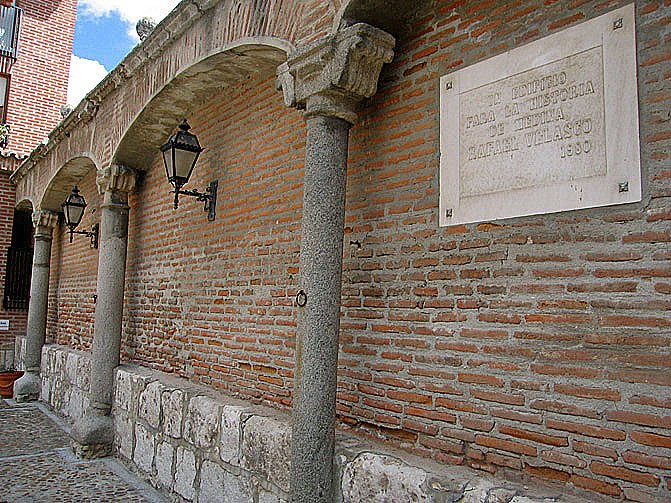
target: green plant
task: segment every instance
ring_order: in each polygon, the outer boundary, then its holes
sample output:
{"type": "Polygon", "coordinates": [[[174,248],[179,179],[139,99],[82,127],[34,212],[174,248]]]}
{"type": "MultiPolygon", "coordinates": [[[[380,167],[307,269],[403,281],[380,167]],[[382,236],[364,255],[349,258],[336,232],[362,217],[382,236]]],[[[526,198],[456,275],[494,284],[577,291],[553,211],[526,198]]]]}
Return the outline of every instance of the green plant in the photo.
{"type": "Polygon", "coordinates": [[[8,140],[10,133],[11,128],[9,124],[0,124],[0,147],[3,148],[7,146],[8,140]]]}

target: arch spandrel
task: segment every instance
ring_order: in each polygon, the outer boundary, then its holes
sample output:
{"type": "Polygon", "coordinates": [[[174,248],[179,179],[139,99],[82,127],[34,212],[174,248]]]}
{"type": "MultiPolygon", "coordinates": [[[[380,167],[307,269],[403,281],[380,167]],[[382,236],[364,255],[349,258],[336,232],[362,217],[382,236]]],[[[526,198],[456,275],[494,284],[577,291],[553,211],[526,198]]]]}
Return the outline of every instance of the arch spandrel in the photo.
{"type": "MultiPolygon", "coordinates": [[[[48,143],[37,148],[14,175],[18,193],[32,196],[34,200],[44,201],[51,207],[62,190],[52,190],[61,184],[62,168],[70,161],[73,152],[90,152],[98,168],[103,168],[117,162],[139,169],[147,169],[146,163],[156,154],[155,147],[165,140],[183,114],[187,102],[195,100],[209,92],[258,71],[275,71],[275,67],[285,59],[296,39],[296,33],[310,21],[304,0],[222,0],[196,3],[183,2],[92,91],[86,97],[64,121],[53,130],[48,143]],[[189,83],[202,83],[203,90],[191,89],[189,83]],[[179,106],[169,106],[171,97],[176,100],[179,106]]],[[[73,181],[72,175],[66,184],[73,181]]]]}

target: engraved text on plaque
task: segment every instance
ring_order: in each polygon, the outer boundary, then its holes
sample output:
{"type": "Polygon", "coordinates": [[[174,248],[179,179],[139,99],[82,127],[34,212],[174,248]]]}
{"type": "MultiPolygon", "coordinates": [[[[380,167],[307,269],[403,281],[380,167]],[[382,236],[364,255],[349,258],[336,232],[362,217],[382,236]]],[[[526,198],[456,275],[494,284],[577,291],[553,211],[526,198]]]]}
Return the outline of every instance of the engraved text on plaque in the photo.
{"type": "Polygon", "coordinates": [[[573,209],[640,200],[640,173],[638,147],[638,126],[633,19],[633,6],[628,6],[596,19],[441,78],[441,225],[446,225],[573,209]],[[623,29],[615,30],[612,21],[624,17],[623,29]],[[620,189],[621,182],[628,182],[629,192],[623,193],[620,189]]]}

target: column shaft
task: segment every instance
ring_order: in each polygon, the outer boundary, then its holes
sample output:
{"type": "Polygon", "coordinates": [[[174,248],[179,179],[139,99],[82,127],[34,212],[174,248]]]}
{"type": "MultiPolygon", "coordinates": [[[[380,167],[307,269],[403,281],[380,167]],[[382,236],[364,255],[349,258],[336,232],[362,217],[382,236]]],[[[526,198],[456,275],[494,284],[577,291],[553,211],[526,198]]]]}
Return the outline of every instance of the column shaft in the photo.
{"type": "Polygon", "coordinates": [[[334,453],[336,390],[343,243],[349,122],[338,118],[318,116],[307,119],[308,132],[304,187],[300,268],[300,284],[307,296],[307,302],[299,314],[293,413],[291,486],[293,501],[297,503],[326,503],[332,501],[332,468],[334,453]]]}
{"type": "Polygon", "coordinates": [[[36,228],[30,292],[30,299],[27,326],[26,352],[24,362],[27,371],[39,374],[41,359],[41,351],[45,341],[48,301],[52,236],[52,228],[40,226],[36,228]]]}
{"type": "Polygon", "coordinates": [[[106,193],[101,215],[97,293],[94,334],[92,349],[91,384],[90,393],[92,410],[95,414],[106,415],[110,413],[112,402],[114,370],[119,365],[122,326],[125,273],[128,233],[128,216],[127,193],[114,191],[106,193]]]}
{"type": "Polygon", "coordinates": [[[329,503],[334,501],[334,458],[338,348],[347,160],[349,127],[357,121],[356,106],[362,99],[374,96],[382,65],[392,60],[395,41],[391,35],[369,25],[358,23],[322,40],[296,50],[278,69],[278,84],[283,90],[286,105],[306,109],[307,137],[300,267],[300,286],[306,293],[307,303],[299,310],[293,402],[291,482],[291,497],[293,503],[329,503]]]}
{"type": "Polygon", "coordinates": [[[97,181],[100,191],[104,194],[101,209],[100,236],[94,335],[92,347],[90,385],[90,407],[86,414],[76,422],[72,429],[73,447],[79,456],[88,458],[103,456],[111,453],[114,436],[113,422],[110,413],[113,400],[114,378],[114,369],[119,365],[122,328],[124,291],[129,219],[128,194],[135,186],[135,173],[132,169],[117,165],[113,165],[98,173],[97,181]]]}
{"type": "Polygon", "coordinates": [[[25,373],[14,385],[14,396],[19,401],[38,400],[41,386],[40,373],[41,353],[46,337],[46,330],[48,303],[52,233],[56,220],[56,215],[47,212],[39,213],[36,224],[30,294],[27,327],[26,350],[24,359],[25,373]]]}

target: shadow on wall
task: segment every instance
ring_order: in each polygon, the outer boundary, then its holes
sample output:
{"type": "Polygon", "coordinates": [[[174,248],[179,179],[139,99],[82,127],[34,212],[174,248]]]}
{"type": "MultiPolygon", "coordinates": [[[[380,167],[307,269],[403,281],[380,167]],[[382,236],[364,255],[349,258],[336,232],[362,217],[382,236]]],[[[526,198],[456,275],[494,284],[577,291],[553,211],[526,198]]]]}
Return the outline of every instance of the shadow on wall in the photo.
{"type": "Polygon", "coordinates": [[[59,7],[62,0],[33,0],[28,2],[24,1],[14,1],[14,6],[24,9],[24,15],[28,17],[37,19],[43,21],[50,19],[52,15],[59,7]]]}
{"type": "Polygon", "coordinates": [[[393,35],[398,38],[410,30],[410,23],[413,18],[412,13],[430,0],[417,0],[410,5],[407,0],[351,0],[341,13],[340,18],[340,28],[357,23],[366,23],[381,29],[393,35]]]}

